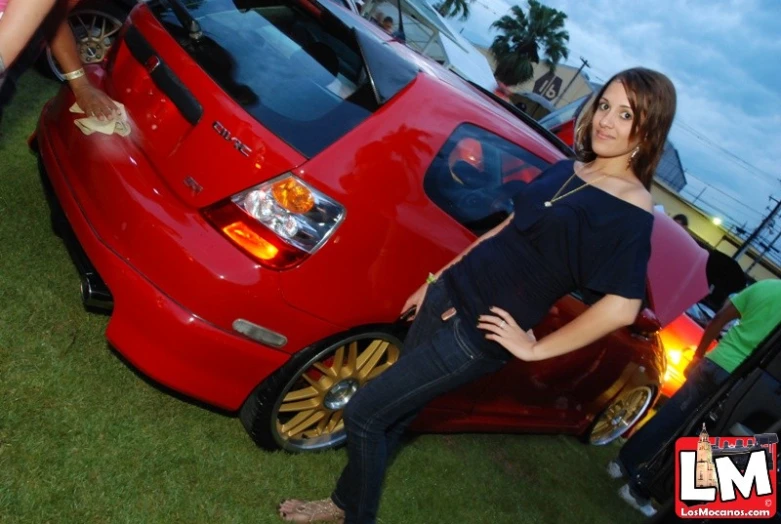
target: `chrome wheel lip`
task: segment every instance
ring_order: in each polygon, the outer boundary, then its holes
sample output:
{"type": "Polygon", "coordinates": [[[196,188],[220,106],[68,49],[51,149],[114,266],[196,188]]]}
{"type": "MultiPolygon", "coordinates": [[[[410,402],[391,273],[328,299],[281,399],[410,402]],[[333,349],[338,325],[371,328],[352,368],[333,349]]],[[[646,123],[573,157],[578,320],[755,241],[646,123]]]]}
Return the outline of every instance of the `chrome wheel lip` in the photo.
{"type": "MultiPolygon", "coordinates": [[[[87,16],[95,16],[106,21],[111,24],[111,35],[104,37],[93,37],[89,35],[81,39],[76,39],[77,50],[80,58],[84,64],[93,64],[102,62],[105,58],[111,47],[116,40],[116,36],[124,23],[112,15],[106,12],[94,9],[85,9],[72,12],[68,17],[70,25],[73,29],[75,18],[80,15],[87,16]],[[91,48],[93,44],[97,46],[103,51],[100,57],[84,62],[85,48],[91,48]],[[113,38],[111,45],[107,46],[104,42],[105,38],[113,38]]],[[[49,67],[55,76],[61,81],[65,81],[62,73],[52,54],[50,46],[46,46],[46,56],[49,67]]],[[[74,38],[76,34],[74,31],[74,38]]]]}
{"type": "MultiPolygon", "coordinates": [[[[340,347],[347,346],[353,342],[364,340],[372,341],[377,340],[387,341],[398,349],[400,357],[403,342],[395,335],[386,331],[368,331],[340,339],[332,343],[305,362],[293,376],[289,379],[276,400],[273,407],[270,423],[270,427],[274,440],[281,449],[291,452],[305,452],[320,451],[334,448],[342,445],[346,439],[346,431],[343,429],[320,436],[303,439],[286,439],[280,433],[277,426],[280,409],[285,398],[301,378],[303,374],[311,368],[316,363],[325,360],[334,354],[340,347]]],[[[338,382],[332,388],[338,386],[338,382]]]]}
{"type": "Polygon", "coordinates": [[[593,445],[604,445],[608,444],[616,439],[628,429],[634,425],[641,417],[645,415],[653,397],[653,389],[649,386],[638,386],[622,394],[610,403],[595,422],[594,428],[604,419],[609,420],[608,426],[603,432],[597,433],[592,432],[589,436],[589,443],[593,445]],[[610,411],[618,402],[625,402],[637,394],[642,394],[643,396],[640,401],[635,401],[635,407],[640,406],[629,420],[624,420],[627,410],[626,406],[616,414],[611,414],[610,411]],[[606,419],[609,415],[610,419],[606,419]]]}

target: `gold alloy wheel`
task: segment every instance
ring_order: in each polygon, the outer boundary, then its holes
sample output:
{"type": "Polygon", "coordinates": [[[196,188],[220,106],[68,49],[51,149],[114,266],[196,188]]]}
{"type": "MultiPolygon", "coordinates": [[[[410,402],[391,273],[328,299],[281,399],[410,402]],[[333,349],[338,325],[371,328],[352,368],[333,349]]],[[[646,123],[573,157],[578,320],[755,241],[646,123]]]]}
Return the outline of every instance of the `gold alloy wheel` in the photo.
{"type": "MultiPolygon", "coordinates": [[[[92,9],[76,9],[69,15],[68,20],[75,38],[79,55],[83,64],[92,64],[102,62],[115,41],[123,22],[108,12],[92,9]]],[[[60,67],[52,54],[51,50],[48,46],[46,50],[49,66],[54,74],[60,81],[64,81],[60,67]]]]}
{"type": "Polygon", "coordinates": [[[350,338],[326,349],[302,366],[288,383],[274,409],[272,422],[275,426],[275,437],[282,447],[291,451],[308,451],[339,446],[346,438],[342,414],[344,408],[359,389],[395,364],[399,358],[401,342],[388,334],[373,332],[350,338]]]}
{"type": "Polygon", "coordinates": [[[595,445],[604,445],[610,443],[621,435],[644,415],[653,397],[653,390],[647,386],[641,386],[622,393],[606,408],[595,422],[589,435],[589,443],[595,445]]]}

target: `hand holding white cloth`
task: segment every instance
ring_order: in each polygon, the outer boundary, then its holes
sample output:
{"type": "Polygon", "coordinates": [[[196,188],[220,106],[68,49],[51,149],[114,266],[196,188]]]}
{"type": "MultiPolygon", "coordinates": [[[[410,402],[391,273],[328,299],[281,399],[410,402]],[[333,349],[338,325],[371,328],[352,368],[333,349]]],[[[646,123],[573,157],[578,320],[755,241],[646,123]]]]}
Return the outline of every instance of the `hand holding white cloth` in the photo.
{"type": "MultiPolygon", "coordinates": [[[[74,123],[85,135],[90,135],[96,132],[107,135],[116,134],[125,137],[129,135],[131,130],[124,104],[114,101],[121,115],[113,120],[106,120],[102,121],[95,117],[88,117],[76,119],[74,123]]],[[[85,114],[78,104],[74,103],[70,108],[70,112],[78,114],[85,114]]]]}

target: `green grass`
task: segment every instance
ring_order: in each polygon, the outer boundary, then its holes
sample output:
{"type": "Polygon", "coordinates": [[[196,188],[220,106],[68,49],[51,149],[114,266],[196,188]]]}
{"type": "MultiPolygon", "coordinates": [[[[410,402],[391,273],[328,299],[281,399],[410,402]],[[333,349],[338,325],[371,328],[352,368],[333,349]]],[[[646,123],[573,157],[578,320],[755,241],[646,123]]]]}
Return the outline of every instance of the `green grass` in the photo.
{"type": "MultiPolygon", "coordinates": [[[[34,127],[43,104],[57,89],[56,84],[28,72],[0,127],[0,374],[0,523],[274,523],[276,505],[284,496],[323,497],[329,493],[345,460],[344,451],[298,456],[260,451],[250,442],[237,419],[217,414],[174,398],[139,378],[107,346],[103,334],[108,318],[84,313],[78,294],[78,278],[59,239],[52,235],[34,160],[24,141],[34,127]]],[[[389,472],[381,512],[382,523],[558,523],[566,519],[588,523],[641,522],[642,517],[623,504],[615,493],[620,484],[607,479],[603,467],[618,449],[586,447],[570,437],[521,435],[424,435],[405,447],[389,472]]]]}

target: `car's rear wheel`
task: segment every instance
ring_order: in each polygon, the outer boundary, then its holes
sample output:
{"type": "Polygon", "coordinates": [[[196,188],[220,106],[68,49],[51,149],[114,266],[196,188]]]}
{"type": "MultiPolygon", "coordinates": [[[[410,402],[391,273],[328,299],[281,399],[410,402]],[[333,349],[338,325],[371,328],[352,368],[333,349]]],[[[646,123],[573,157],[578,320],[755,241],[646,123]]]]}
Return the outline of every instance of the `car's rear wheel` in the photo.
{"type": "MultiPolygon", "coordinates": [[[[83,64],[93,64],[102,62],[115,42],[124,21],[128,13],[125,9],[119,6],[112,0],[87,0],[79,3],[67,16],[75,38],[78,52],[83,64]]],[[[62,72],[48,45],[45,54],[45,69],[60,81],[64,80],[62,72]]]]}
{"type": "Polygon", "coordinates": [[[648,386],[639,386],[621,392],[602,412],[595,420],[587,433],[587,442],[593,445],[606,445],[619,437],[635,424],[647,411],[654,397],[654,390],[648,386]]]}
{"type": "Polygon", "coordinates": [[[294,356],[288,363],[263,382],[249,397],[240,411],[240,418],[251,437],[260,447],[270,450],[282,449],[292,452],[315,451],[334,448],[342,445],[347,438],[342,417],[344,408],[358,390],[392,366],[400,356],[401,340],[390,331],[371,329],[340,338],[302,351],[294,356]]]}

